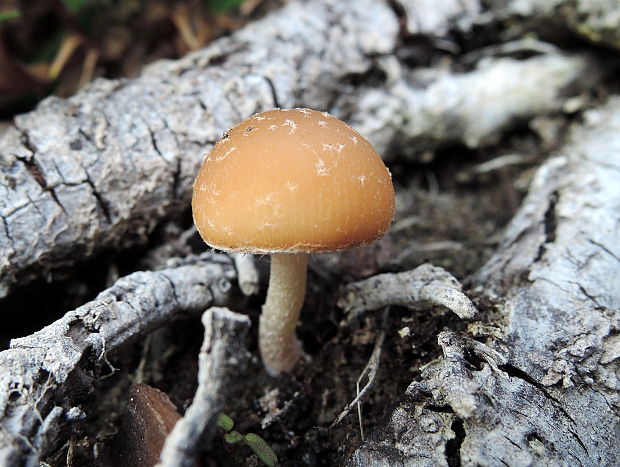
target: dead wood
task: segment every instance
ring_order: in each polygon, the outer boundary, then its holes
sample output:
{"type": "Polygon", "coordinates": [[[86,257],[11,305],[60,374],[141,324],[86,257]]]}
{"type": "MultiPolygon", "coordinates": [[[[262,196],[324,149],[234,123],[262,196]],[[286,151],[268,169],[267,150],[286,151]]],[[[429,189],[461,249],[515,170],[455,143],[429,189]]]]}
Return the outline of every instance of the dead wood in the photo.
{"type": "MultiPolygon", "coordinates": [[[[467,30],[478,21],[477,9],[468,2],[447,2],[445,11],[420,2],[386,3],[367,0],[352,5],[326,0],[307,4],[300,0],[220,41],[179,61],[153,63],[135,80],[97,81],[69,100],[48,98],[35,111],[16,117],[14,123],[0,133],[0,219],[0,299],[16,286],[43,277],[48,278],[105,249],[121,248],[145,241],[154,227],[188,204],[193,179],[203,156],[228,127],[251,114],[274,106],[323,108],[349,120],[381,150],[416,146],[421,150],[456,141],[474,145],[494,142],[504,127],[531,115],[561,110],[563,91],[575,96],[598,81],[596,68],[583,57],[554,53],[529,60],[495,60],[465,74],[447,71],[442,63],[410,75],[401,69],[399,14],[432,19],[438,33],[453,28],[467,30]],[[352,80],[379,73],[388,76],[388,84],[361,79],[362,85],[351,85],[352,80]]],[[[430,25],[417,29],[428,34],[430,25]]]]}
{"type": "Polygon", "coordinates": [[[205,336],[199,357],[198,387],[192,403],[181,420],[176,425],[167,439],[162,450],[159,467],[192,467],[208,447],[214,432],[217,415],[222,411],[226,394],[225,387],[234,370],[239,370],[246,354],[244,341],[251,324],[249,318],[224,308],[213,307],[209,309],[203,314],[202,321],[205,328],[205,336]]]}
{"type": "Polygon", "coordinates": [[[404,25],[408,34],[418,34],[443,40],[452,30],[467,33],[472,31],[475,26],[501,21],[519,25],[512,31],[517,35],[522,35],[523,30],[530,30],[545,36],[562,33],[567,29],[589,41],[614,47],[620,49],[620,13],[618,3],[614,0],[499,0],[491,2],[484,2],[480,0],[447,0],[437,3],[426,0],[400,0],[396,2],[402,9],[405,18],[404,25]]]}
{"type": "MultiPolygon", "coordinates": [[[[324,0],[312,2],[293,1],[281,11],[179,61],[154,63],[135,80],[97,81],[69,100],[47,99],[33,112],[18,117],[0,136],[0,298],[20,284],[53,274],[103,250],[126,247],[145,240],[156,225],[187,206],[194,175],[203,155],[227,128],[252,113],[274,106],[306,106],[329,110],[348,119],[393,160],[456,143],[476,148],[498,144],[508,128],[544,114],[580,111],[589,101],[583,95],[602,82],[606,63],[576,50],[568,54],[542,41],[505,41],[526,31],[542,30],[538,18],[561,24],[592,41],[617,47],[617,3],[570,1],[576,12],[545,0],[495,2],[484,9],[475,1],[344,2],[324,0]],[[510,21],[514,29],[491,46],[462,55],[450,34],[462,34],[510,21]],[[432,54],[445,53],[437,59],[413,53],[406,43],[415,39],[430,40],[432,54]]],[[[620,101],[613,99],[606,105],[587,113],[584,124],[576,124],[569,142],[538,171],[525,201],[492,258],[471,281],[470,295],[485,303],[467,333],[436,329],[443,356],[429,363],[401,397],[385,425],[375,421],[373,434],[350,458],[351,465],[547,464],[614,465],[620,456],[614,430],[618,423],[618,377],[620,313],[618,232],[620,101]]],[[[0,354],[0,465],[36,465],[67,429],[86,416],[74,394],[93,389],[99,376],[113,371],[105,356],[167,322],[172,316],[228,302],[236,275],[230,257],[207,255],[174,262],[165,270],[128,275],[98,297],[32,336],[12,341],[11,349],[0,354]]],[[[375,304],[417,305],[420,298],[445,305],[456,296],[472,311],[454,278],[448,279],[452,296],[444,297],[415,288],[413,297],[403,295],[403,287],[418,287],[400,273],[389,276],[393,291],[375,304]]],[[[160,248],[144,261],[158,268],[166,257],[187,250],[187,233],[177,245],[160,248]]],[[[246,294],[257,289],[253,267],[243,282],[246,294]]],[[[358,302],[373,289],[359,287],[358,302]]],[[[295,400],[281,413],[294,414],[295,400]]],[[[364,282],[376,287],[380,275],[364,282]]],[[[211,417],[219,402],[207,408],[211,417]]]]}
{"type": "Polygon", "coordinates": [[[614,0],[577,0],[569,1],[555,0],[551,1],[543,0],[502,0],[495,3],[492,8],[493,13],[500,18],[526,18],[530,28],[548,34],[550,28],[567,28],[591,42],[620,49],[620,13],[618,3],[614,0]]]}
{"type": "Polygon", "coordinates": [[[257,294],[260,289],[259,278],[259,274],[254,261],[254,257],[248,254],[239,253],[232,255],[232,256],[237,272],[239,286],[244,295],[249,296],[257,294]]]}
{"type": "Polygon", "coordinates": [[[521,209],[511,222],[496,253],[475,277],[476,291],[494,300],[501,317],[483,332],[470,331],[484,343],[447,331],[438,336],[444,357],[430,364],[409,388],[406,400],[393,412],[389,422],[350,458],[350,465],[392,465],[396,458],[398,465],[447,465],[452,461],[465,465],[566,465],[616,465],[620,457],[615,428],[619,420],[619,351],[617,335],[620,324],[620,283],[616,274],[620,261],[618,237],[620,186],[617,181],[620,168],[620,100],[614,98],[606,106],[587,112],[584,124],[575,126],[569,143],[539,169],[521,209]]]}
{"type": "Polygon", "coordinates": [[[476,309],[467,296],[461,292],[461,286],[455,278],[443,269],[429,264],[424,264],[413,270],[395,274],[379,274],[363,281],[348,284],[337,304],[347,313],[347,321],[359,318],[364,312],[394,305],[416,308],[431,304],[439,305],[444,307],[456,314],[461,318],[470,319],[476,315],[476,309]]]}
{"type": "Polygon", "coordinates": [[[0,421],[0,465],[19,465],[38,466],[40,455],[48,450],[65,425],[77,422],[84,417],[79,398],[89,394],[100,376],[115,372],[106,356],[122,346],[168,323],[178,315],[199,312],[213,305],[226,305],[234,289],[232,283],[236,276],[230,259],[223,255],[206,254],[201,257],[180,261],[173,267],[155,272],[138,272],[121,279],[94,300],[67,314],[60,320],[30,336],[12,340],[10,349],[0,353],[0,421]]]}
{"type": "MultiPolygon", "coordinates": [[[[386,67],[391,74],[386,87],[364,87],[351,95],[343,96],[336,104],[337,113],[347,116],[353,125],[366,136],[387,160],[397,157],[414,157],[439,147],[454,144],[463,144],[473,149],[496,144],[506,129],[535,116],[571,110],[566,99],[566,89],[573,96],[597,83],[601,73],[599,67],[584,56],[564,55],[547,44],[538,43],[540,55],[523,61],[506,57],[487,57],[478,63],[476,69],[466,73],[456,73],[439,67],[408,72],[395,60],[386,67]]],[[[536,44],[531,41],[524,41],[512,45],[511,52],[532,51],[536,44]]],[[[578,99],[573,105],[579,105],[578,99]]]]}

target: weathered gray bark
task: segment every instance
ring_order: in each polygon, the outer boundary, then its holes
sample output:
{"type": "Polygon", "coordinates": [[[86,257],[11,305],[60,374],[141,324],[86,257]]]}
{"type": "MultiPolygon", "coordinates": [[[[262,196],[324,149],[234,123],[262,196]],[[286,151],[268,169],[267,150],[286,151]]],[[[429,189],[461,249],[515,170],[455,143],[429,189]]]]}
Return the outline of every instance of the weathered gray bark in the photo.
{"type": "MultiPolygon", "coordinates": [[[[369,139],[388,162],[395,157],[412,157],[447,144],[461,143],[473,149],[496,144],[506,129],[533,116],[563,111],[567,103],[565,90],[572,87],[571,94],[590,88],[601,76],[600,66],[583,56],[567,56],[543,43],[542,55],[525,60],[506,58],[486,58],[474,71],[458,74],[441,68],[423,69],[407,72],[394,60],[389,68],[392,79],[382,88],[363,88],[338,100],[335,107],[337,113],[347,116],[353,126],[369,139]]],[[[536,43],[514,44],[514,51],[535,49],[536,43]]]]}
{"type": "MultiPolygon", "coordinates": [[[[497,2],[484,11],[476,0],[436,2],[417,0],[397,2],[324,0],[311,2],[294,1],[279,12],[179,61],[153,64],[136,80],[98,81],[70,100],[49,99],[0,133],[0,297],[4,297],[19,283],[45,277],[107,248],[127,246],[145,239],[156,224],[187,205],[195,172],[205,152],[224,130],[253,112],[277,105],[323,108],[346,117],[392,158],[418,151],[456,142],[476,148],[496,143],[508,126],[538,115],[580,109],[576,97],[599,83],[604,66],[581,54],[567,55],[542,42],[503,46],[494,54],[464,57],[464,65],[477,65],[470,71],[456,72],[439,63],[411,71],[401,58],[399,19],[392,5],[402,6],[407,32],[439,40],[451,31],[468,32],[475,26],[511,18],[536,28],[531,16],[539,12],[597,41],[617,46],[619,5],[573,0],[584,22],[574,24],[572,11],[543,0],[497,2]],[[378,70],[386,74],[386,80],[350,82],[378,70]],[[527,59],[505,57],[521,47],[536,55],[527,59]]],[[[477,317],[466,336],[447,331],[438,335],[445,356],[429,364],[420,380],[412,384],[390,419],[350,460],[353,465],[447,465],[449,456],[467,465],[486,464],[610,465],[618,462],[618,379],[620,308],[618,275],[620,103],[616,100],[590,113],[563,150],[540,169],[524,205],[507,230],[503,244],[473,281],[479,294],[495,301],[502,319],[477,317]]],[[[66,396],[78,379],[89,388],[109,352],[163,324],[172,315],[226,303],[235,274],[227,257],[207,255],[160,271],[130,275],[92,301],[30,337],[13,341],[11,350],[0,353],[0,465],[36,465],[61,429],[84,416],[66,396]]],[[[403,303],[402,297],[391,296],[378,303],[403,303]]]]}
{"type": "MultiPolygon", "coordinates": [[[[542,30],[549,27],[558,26],[567,27],[584,38],[594,43],[598,43],[620,49],[620,13],[617,0],[499,0],[493,7],[494,13],[500,17],[510,18],[518,16],[528,18],[534,23],[538,23],[538,27],[542,30]],[[546,22],[546,25],[540,26],[541,22],[546,22]]],[[[532,25],[535,29],[537,24],[532,25]]]]}
{"type": "MultiPolygon", "coordinates": [[[[54,274],[107,248],[125,247],[144,240],[157,224],[188,204],[193,179],[204,154],[228,127],[255,112],[276,106],[288,107],[303,106],[329,110],[347,118],[381,149],[411,147],[427,149],[458,140],[473,146],[493,143],[505,126],[533,115],[561,110],[564,95],[577,95],[598,81],[597,67],[582,56],[565,56],[550,49],[547,55],[523,61],[497,58],[466,74],[445,71],[444,65],[411,74],[402,70],[399,58],[399,18],[387,2],[365,0],[351,4],[325,0],[314,2],[292,2],[279,12],[179,61],[153,63],[135,80],[97,81],[69,100],[49,98],[33,112],[19,116],[0,135],[0,299],[17,285],[54,274]],[[381,69],[388,75],[388,87],[381,83],[374,88],[351,86],[348,79],[381,69]],[[499,97],[508,98],[503,106],[499,97]]],[[[434,19],[416,32],[435,35],[451,28],[467,30],[480,20],[474,2],[446,2],[444,11],[419,0],[402,3],[409,21],[434,19]]]]}
{"type": "Polygon", "coordinates": [[[512,23],[523,22],[526,27],[537,32],[548,33],[550,28],[559,27],[568,29],[594,43],[600,43],[620,49],[620,12],[617,0],[495,0],[491,2],[485,2],[478,0],[445,0],[441,2],[434,2],[430,0],[400,0],[396,3],[400,4],[406,14],[405,27],[409,33],[439,38],[444,38],[450,31],[470,32],[474,26],[501,20],[508,20],[512,23]]]}
{"type": "Polygon", "coordinates": [[[25,465],[38,467],[40,455],[50,448],[58,433],[68,424],[79,421],[84,415],[72,395],[77,391],[90,392],[100,375],[114,370],[107,361],[106,354],[115,350],[129,341],[144,336],[181,314],[198,313],[211,306],[227,304],[233,291],[232,282],[237,276],[228,256],[205,254],[200,257],[181,261],[169,268],[154,272],[138,272],[121,279],[94,300],[67,314],[61,319],[31,336],[12,340],[10,349],[0,353],[0,466],[25,465]]]}
{"type": "Polygon", "coordinates": [[[620,327],[620,280],[617,272],[620,265],[620,99],[614,99],[603,107],[587,112],[584,125],[577,125],[568,144],[539,169],[522,208],[512,221],[497,252],[475,277],[477,291],[494,300],[502,318],[490,323],[472,323],[470,333],[484,343],[448,331],[438,335],[444,356],[424,369],[421,381],[413,382],[407,391],[408,398],[393,412],[390,422],[378,432],[376,438],[357,450],[350,465],[447,465],[447,457],[458,458],[463,465],[616,465],[620,459],[620,446],[617,441],[620,401],[620,349],[617,331],[620,327]]]}
{"type": "Polygon", "coordinates": [[[231,377],[233,370],[238,370],[247,352],[244,341],[251,324],[249,318],[224,308],[212,307],[203,314],[202,321],[205,328],[205,335],[199,358],[198,388],[191,405],[187,410],[184,417],[178,421],[166,441],[161,454],[160,467],[192,467],[205,451],[214,432],[217,415],[222,411],[226,395],[225,386],[231,377]]]}
{"type": "Polygon", "coordinates": [[[398,30],[396,16],[384,2],[364,0],[354,7],[338,1],[295,2],[269,17],[176,62],[159,62],[150,66],[136,80],[98,81],[68,101],[49,97],[34,111],[16,118],[14,124],[0,133],[0,217],[3,223],[0,233],[0,298],[6,295],[16,284],[51,275],[60,266],[67,266],[98,251],[143,241],[158,222],[188,205],[193,180],[204,155],[225,130],[252,113],[274,107],[310,106],[325,109],[341,90],[342,82],[348,75],[366,73],[373,65],[375,56],[394,51],[398,30]]]}
{"type": "Polygon", "coordinates": [[[462,287],[454,277],[441,268],[425,264],[413,270],[404,272],[380,274],[359,282],[348,284],[342,297],[337,304],[346,312],[348,321],[358,318],[368,311],[375,310],[392,305],[403,306],[413,308],[430,304],[442,306],[464,319],[472,319],[476,313],[476,309],[469,299],[461,291],[462,287]]]}
{"type": "Polygon", "coordinates": [[[396,2],[402,8],[405,14],[405,26],[408,33],[438,38],[443,38],[453,31],[467,32],[484,19],[482,15],[483,5],[479,0],[447,0],[440,2],[434,2],[430,0],[400,0],[396,2]]]}

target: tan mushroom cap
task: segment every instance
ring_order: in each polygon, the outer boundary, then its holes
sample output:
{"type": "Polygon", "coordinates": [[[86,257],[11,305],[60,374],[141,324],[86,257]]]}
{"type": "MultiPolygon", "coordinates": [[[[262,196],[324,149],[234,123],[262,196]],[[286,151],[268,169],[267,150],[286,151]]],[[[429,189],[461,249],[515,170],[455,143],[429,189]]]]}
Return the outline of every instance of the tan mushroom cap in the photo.
{"type": "Polygon", "coordinates": [[[394,192],[390,174],[380,157],[366,139],[345,123],[328,114],[308,109],[272,110],[257,114],[235,126],[213,148],[201,167],[194,186],[192,205],[194,221],[203,239],[212,247],[223,250],[256,253],[337,251],[372,242],[386,233],[394,215],[394,192]]]}

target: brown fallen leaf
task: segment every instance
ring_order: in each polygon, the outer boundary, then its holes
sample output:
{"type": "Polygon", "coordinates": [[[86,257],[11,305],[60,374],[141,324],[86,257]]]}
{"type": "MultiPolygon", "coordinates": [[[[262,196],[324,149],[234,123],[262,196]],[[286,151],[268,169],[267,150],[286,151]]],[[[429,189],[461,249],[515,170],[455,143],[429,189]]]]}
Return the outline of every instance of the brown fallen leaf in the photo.
{"type": "Polygon", "coordinates": [[[99,466],[123,466],[150,467],[157,464],[162,447],[166,438],[176,423],[181,417],[176,408],[165,393],[146,384],[133,384],[128,390],[129,400],[122,418],[122,425],[120,430],[109,442],[98,460],[99,466]]]}

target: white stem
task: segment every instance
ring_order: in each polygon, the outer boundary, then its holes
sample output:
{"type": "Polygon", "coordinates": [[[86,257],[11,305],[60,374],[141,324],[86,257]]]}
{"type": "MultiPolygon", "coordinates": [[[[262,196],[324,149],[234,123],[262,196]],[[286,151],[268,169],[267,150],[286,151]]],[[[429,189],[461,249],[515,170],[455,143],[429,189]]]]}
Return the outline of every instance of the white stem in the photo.
{"type": "Polygon", "coordinates": [[[269,374],[276,376],[283,372],[291,371],[302,352],[301,345],[296,337],[295,332],[305,295],[307,271],[308,254],[302,253],[288,254],[272,254],[270,280],[266,301],[263,307],[259,325],[259,347],[264,364],[269,374]]]}

